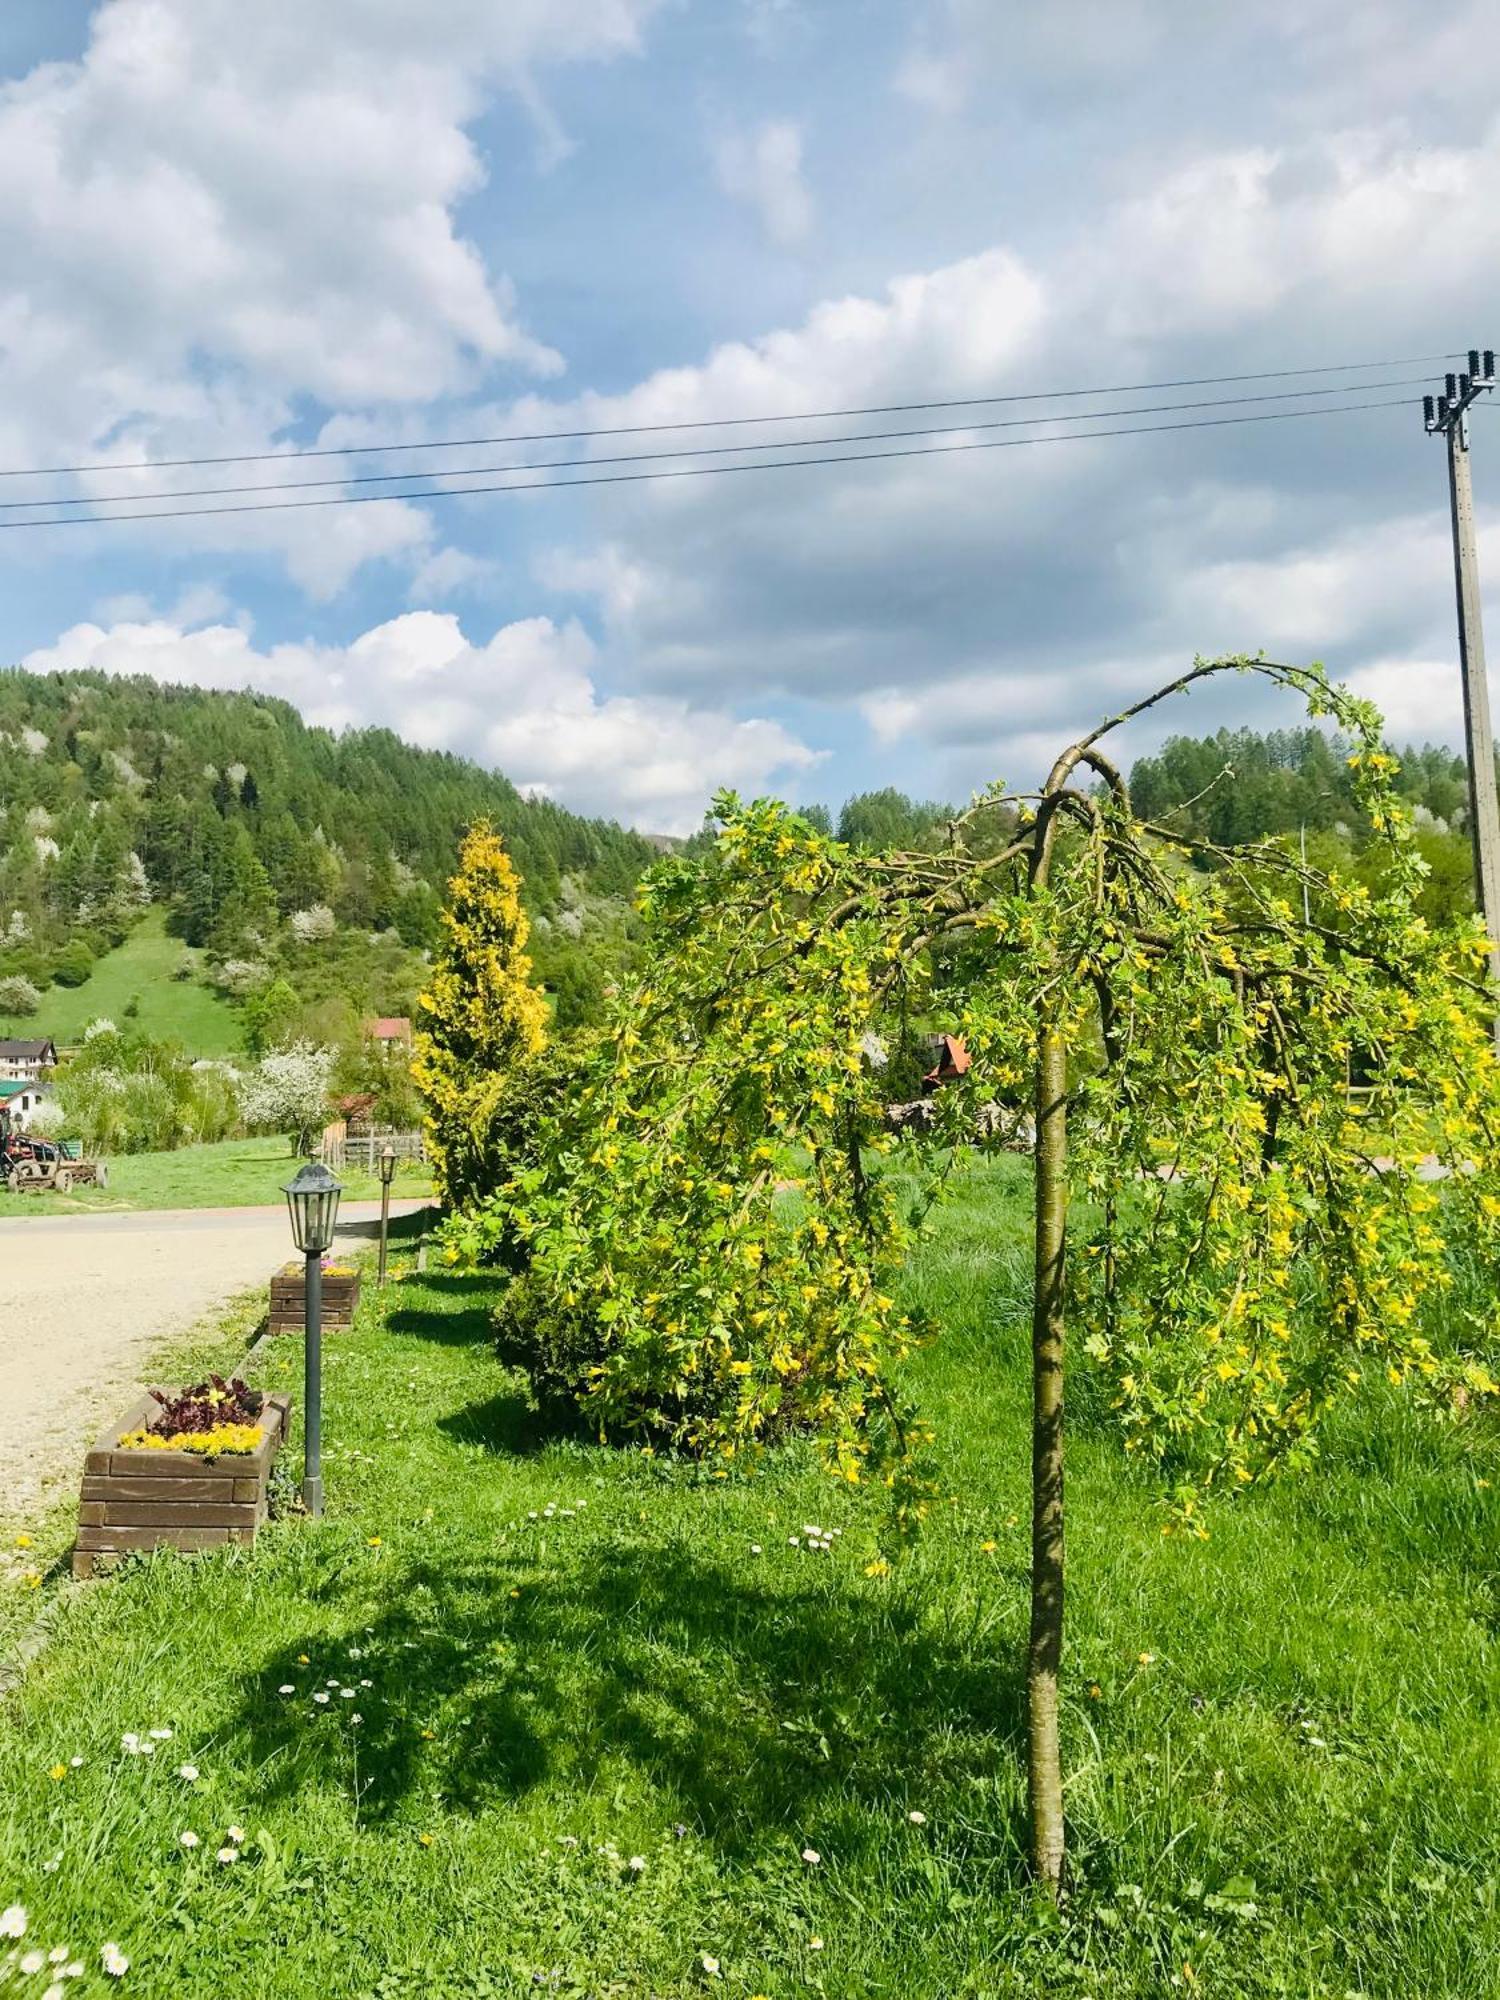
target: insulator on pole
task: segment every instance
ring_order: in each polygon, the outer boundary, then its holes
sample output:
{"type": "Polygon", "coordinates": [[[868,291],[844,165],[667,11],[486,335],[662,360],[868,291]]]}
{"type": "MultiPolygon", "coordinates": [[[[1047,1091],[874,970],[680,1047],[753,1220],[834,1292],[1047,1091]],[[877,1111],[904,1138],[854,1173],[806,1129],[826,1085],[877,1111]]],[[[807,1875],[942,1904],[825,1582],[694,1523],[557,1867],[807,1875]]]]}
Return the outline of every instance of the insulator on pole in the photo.
{"type": "Polygon", "coordinates": [[[1423,397],[1424,422],[1426,427],[1430,431],[1435,425],[1435,400],[1433,395],[1429,394],[1423,397]]]}
{"type": "Polygon", "coordinates": [[[1445,388],[1447,397],[1450,403],[1457,399],[1457,376],[1453,373],[1448,373],[1445,377],[1445,388]]]}
{"type": "Polygon", "coordinates": [[[1481,373],[1480,363],[1481,359],[1480,350],[1470,350],[1468,356],[1468,368],[1470,377],[1478,377],[1481,373]]]}

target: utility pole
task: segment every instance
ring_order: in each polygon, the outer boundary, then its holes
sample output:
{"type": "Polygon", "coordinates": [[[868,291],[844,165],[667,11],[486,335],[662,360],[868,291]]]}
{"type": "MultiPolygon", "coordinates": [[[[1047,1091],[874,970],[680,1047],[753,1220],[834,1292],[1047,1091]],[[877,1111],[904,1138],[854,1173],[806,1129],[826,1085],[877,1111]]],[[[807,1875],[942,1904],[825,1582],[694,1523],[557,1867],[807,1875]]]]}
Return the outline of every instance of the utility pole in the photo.
{"type": "MultiPolygon", "coordinates": [[[[1497,791],[1474,526],[1468,411],[1479,395],[1493,389],[1496,380],[1494,350],[1469,350],[1467,372],[1447,375],[1443,395],[1424,397],[1425,427],[1429,435],[1443,435],[1447,448],[1455,569],[1460,660],[1464,707],[1471,832],[1477,902],[1490,934],[1490,974],[1492,991],[1500,996],[1500,808],[1497,791]]],[[[1500,1043],[1500,1018],[1494,1029],[1500,1043]]]]}

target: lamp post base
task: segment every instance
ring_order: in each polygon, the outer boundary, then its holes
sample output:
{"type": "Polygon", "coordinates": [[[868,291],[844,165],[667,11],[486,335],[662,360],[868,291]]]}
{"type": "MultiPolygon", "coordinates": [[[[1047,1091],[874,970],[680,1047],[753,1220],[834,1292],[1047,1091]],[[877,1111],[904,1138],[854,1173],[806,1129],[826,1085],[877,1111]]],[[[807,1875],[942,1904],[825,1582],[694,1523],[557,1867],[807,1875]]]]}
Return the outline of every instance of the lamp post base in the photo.
{"type": "Polygon", "coordinates": [[[304,1478],[301,1487],[301,1497],[305,1512],[312,1518],[321,1518],[324,1510],[322,1477],[304,1478]]]}

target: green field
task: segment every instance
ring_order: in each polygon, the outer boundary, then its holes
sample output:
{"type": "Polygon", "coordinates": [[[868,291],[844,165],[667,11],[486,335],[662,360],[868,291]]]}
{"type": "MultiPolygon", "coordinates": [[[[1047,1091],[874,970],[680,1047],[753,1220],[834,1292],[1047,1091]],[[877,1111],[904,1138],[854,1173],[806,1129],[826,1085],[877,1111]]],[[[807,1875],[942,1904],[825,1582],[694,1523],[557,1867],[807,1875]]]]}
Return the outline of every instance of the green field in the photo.
{"type": "MultiPolygon", "coordinates": [[[[328,1346],[327,1520],[273,1523],[252,1557],[156,1558],[60,1601],[48,1642],[11,1695],[0,1750],[0,1897],[29,1909],[28,1946],[66,1943],[93,1968],[107,1939],[134,1962],[124,1990],[234,2000],[450,2000],[524,1994],[934,2000],[1043,1995],[1078,2000],[1491,2000],[1500,1989],[1500,1607],[1496,1566],[1500,1446],[1477,1419],[1438,1429],[1375,1393],[1339,1421],[1317,1475],[1211,1510],[1208,1542],[1162,1537],[1153,1488],[1130,1469],[1087,1382],[1080,1385],[1071,1451],[1071,1593],[1065,1725],[1074,1891],[1061,1918],[1028,1889],[1024,1861],[1020,1667],[1026,1618],[1028,1448],[1023,1169],[1005,1161],[981,1171],[922,1254],[908,1288],[948,1329],[916,1362],[917,1387],[939,1430],[948,1493],[918,1550],[889,1577],[868,1574],[881,1498],[831,1484],[801,1447],[732,1478],[548,1434],[489,1349],[487,1276],[408,1276],[328,1346]],[[173,1730],[152,1758],[122,1752],[122,1731],[173,1730]],[[841,1531],[827,1556],[807,1550],[807,1523],[841,1531]]],[[[296,1389],[301,1355],[288,1336],[262,1374],[296,1389]]],[[[66,1527],[40,1523],[43,1549],[61,1552],[66,1527]]]]}
{"type": "MultiPolygon", "coordinates": [[[[109,1160],[108,1188],[80,1187],[65,1195],[0,1193],[0,1218],[127,1209],[142,1210],[250,1206],[280,1203],[282,1187],[299,1165],[286,1138],[262,1136],[180,1148],[169,1152],[117,1155],[109,1160]]],[[[424,1195],[431,1189],[430,1176],[423,1167],[401,1165],[392,1189],[397,1197],[424,1195]]],[[[340,1176],[350,1200],[379,1197],[378,1177],[353,1168],[340,1176]]]]}
{"type": "Polygon", "coordinates": [[[0,1036],[28,1038],[50,1037],[60,1046],[77,1042],[90,1021],[102,1017],[155,1038],[179,1041],[197,1057],[231,1056],[241,1049],[239,1018],[232,1007],[198,980],[201,954],[166,934],[164,910],[152,908],[122,945],[97,961],[89,979],[77,988],[50,986],[43,993],[40,1009],[32,1016],[0,1016],[0,1036]],[[185,964],[193,969],[193,978],[180,981],[173,976],[185,964]],[[139,1000],[139,1014],[127,1020],[126,1009],[133,997],[139,1000]]]}

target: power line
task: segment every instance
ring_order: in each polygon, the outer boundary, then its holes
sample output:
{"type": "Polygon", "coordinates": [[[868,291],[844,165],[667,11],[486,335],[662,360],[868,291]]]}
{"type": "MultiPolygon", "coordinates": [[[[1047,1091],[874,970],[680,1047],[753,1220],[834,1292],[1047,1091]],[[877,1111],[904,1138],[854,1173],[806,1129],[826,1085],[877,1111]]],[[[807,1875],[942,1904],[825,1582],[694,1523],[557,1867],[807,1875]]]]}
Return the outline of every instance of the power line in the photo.
{"type": "MultiPolygon", "coordinates": [[[[665,450],[593,457],[462,467],[429,466],[410,471],[161,490],[142,493],[84,494],[0,502],[0,512],[12,513],[55,506],[84,507],[143,504],[165,500],[381,484],[418,479],[465,479],[500,474],[555,471],[571,467],[645,463],[679,458],[735,455],[758,451],[804,450],[821,446],[941,436],[1026,427],[1050,423],[1083,423],[1121,417],[1287,401],[1334,393],[1353,393],[1349,390],[1324,388],[1097,410],[977,421],[943,426],[847,433],[833,436],[763,440],[745,444],[682,446],[665,450]]],[[[1388,380],[1362,385],[1366,390],[1422,386],[1429,378],[1423,376],[1388,380]]],[[[384,497],[405,498],[398,493],[384,497]]]]}
{"type": "MultiPolygon", "coordinates": [[[[1401,366],[1433,367],[1460,357],[1454,352],[1160,381],[929,400],[749,416],[710,418],[584,429],[327,447],[298,447],[238,454],[22,468],[0,468],[0,478],[78,476],[102,472],[148,471],[271,461],[393,454],[412,451],[477,448],[511,444],[571,441],[774,423],[825,421],[847,418],[1087,398],[1104,395],[1153,393],[1167,390],[1373,371],[1401,366]]],[[[1343,392],[1330,383],[1328,393],[1343,392]]],[[[1376,385],[1350,384],[1351,389],[1376,385]]]]}
{"type": "Polygon", "coordinates": [[[1255,413],[1148,426],[1129,426],[1035,437],[975,440],[963,443],[905,447],[889,451],[824,454],[811,458],[762,460],[730,465],[667,468],[648,472],[592,474],[577,478],[459,488],[422,489],[397,495],[362,494],[264,502],[245,502],[195,509],[168,508],[114,515],[78,514],[0,521],[0,533],[39,528],[89,526],[360,505],[392,500],[445,500],[512,492],[547,492],[563,488],[724,476],[738,473],[903,459],[1239,425],[1411,406],[1408,398],[1395,398],[1317,408],[1255,413]]]}

